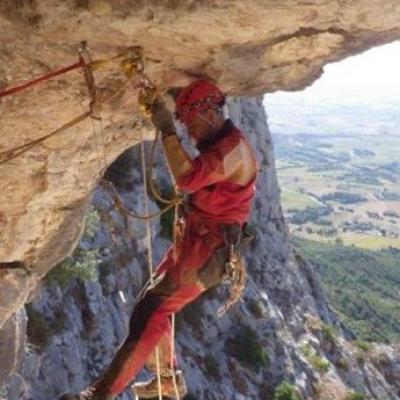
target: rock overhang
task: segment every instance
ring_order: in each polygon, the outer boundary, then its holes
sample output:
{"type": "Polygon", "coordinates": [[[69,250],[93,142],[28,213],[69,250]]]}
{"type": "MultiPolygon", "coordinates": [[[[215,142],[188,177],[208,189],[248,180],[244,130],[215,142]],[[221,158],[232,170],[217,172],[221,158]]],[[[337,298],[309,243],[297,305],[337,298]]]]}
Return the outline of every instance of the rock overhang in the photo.
{"type": "MultiPolygon", "coordinates": [[[[87,40],[93,59],[109,58],[134,45],[142,46],[145,52],[147,73],[162,92],[170,88],[180,87],[199,77],[214,79],[227,94],[255,96],[278,90],[296,90],[306,87],[321,75],[323,66],[374,46],[400,38],[400,3],[396,0],[375,1],[367,0],[250,1],[187,0],[138,2],[129,0],[71,0],[15,1],[7,0],[0,5],[0,88],[76,61],[79,42],[87,40]]],[[[102,123],[88,119],[49,139],[8,163],[0,165],[1,180],[0,185],[0,261],[4,267],[0,272],[0,284],[4,289],[0,302],[0,326],[25,302],[29,293],[45,273],[71,251],[81,231],[83,216],[102,171],[123,151],[143,138],[152,138],[152,128],[139,117],[136,99],[137,89],[130,84],[119,90],[125,79],[116,61],[94,73],[98,91],[105,94],[119,91],[103,107],[100,113],[102,123]],[[9,268],[21,264],[24,268],[9,268]]],[[[74,71],[15,95],[1,98],[0,152],[38,138],[60,126],[88,109],[88,94],[82,74],[74,71]]]]}

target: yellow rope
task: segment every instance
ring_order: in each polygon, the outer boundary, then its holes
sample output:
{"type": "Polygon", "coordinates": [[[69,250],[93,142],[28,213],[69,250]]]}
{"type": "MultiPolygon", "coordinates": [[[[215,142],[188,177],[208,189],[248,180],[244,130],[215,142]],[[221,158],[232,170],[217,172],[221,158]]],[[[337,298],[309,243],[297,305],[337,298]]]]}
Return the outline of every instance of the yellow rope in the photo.
{"type": "MultiPolygon", "coordinates": [[[[4,157],[4,159],[0,159],[0,165],[4,164],[21,155],[37,145],[51,137],[64,131],[70,128],[84,120],[90,116],[92,116],[92,112],[91,110],[81,114],[64,124],[60,127],[53,131],[37,139],[30,141],[26,143],[4,151],[0,151],[0,158],[4,157]]],[[[114,92],[109,95],[98,101],[98,105],[109,101],[124,88],[131,79],[129,78],[121,84],[114,92]]]]}
{"type": "Polygon", "coordinates": [[[176,203],[175,202],[171,204],[159,211],[152,214],[141,215],[133,213],[124,206],[120,197],[117,192],[115,187],[113,183],[105,179],[100,182],[105,188],[109,190],[113,197],[112,200],[115,206],[124,214],[135,219],[145,220],[150,220],[161,215],[170,209],[177,203],[182,201],[180,199],[176,199],[176,203]]]}
{"type": "Polygon", "coordinates": [[[176,380],[176,376],[174,363],[175,349],[175,314],[172,314],[171,321],[171,370],[176,399],[180,400],[180,398],[178,386],[176,380]]]}
{"type": "MultiPolygon", "coordinates": [[[[153,284],[153,272],[152,249],[152,235],[151,224],[149,220],[146,220],[146,233],[148,252],[148,264],[151,284],[153,284]]],[[[143,136],[142,134],[141,147],[141,163],[144,188],[144,197],[145,213],[148,214],[149,210],[148,204],[147,187],[146,171],[145,152],[143,136]]],[[[159,400],[162,400],[161,374],[160,367],[160,360],[159,347],[157,346],[155,350],[156,356],[156,364],[158,387],[158,394],[159,400]]]]}
{"type": "MultiPolygon", "coordinates": [[[[174,366],[175,346],[175,314],[172,314],[171,319],[171,370],[173,381],[174,388],[177,400],[180,400],[179,392],[176,380],[175,365],[174,366]]],[[[178,214],[178,210],[179,204],[175,204],[174,215],[173,241],[173,258],[175,263],[177,259],[177,250],[176,246],[177,242],[177,230],[178,214]]],[[[174,186],[175,193],[177,196],[175,185],[174,186]]]]}
{"type": "Polygon", "coordinates": [[[166,204],[170,204],[174,203],[175,205],[175,199],[178,197],[176,191],[174,191],[175,196],[171,199],[167,199],[162,197],[161,195],[157,190],[154,184],[154,182],[152,178],[152,173],[155,155],[155,150],[160,136],[159,131],[160,130],[156,129],[155,137],[153,141],[151,152],[150,165],[149,182],[149,186],[153,196],[160,202],[166,204]]]}
{"type": "MultiPolygon", "coordinates": [[[[177,234],[176,230],[178,215],[178,208],[182,201],[174,185],[174,196],[171,200],[162,198],[155,187],[150,177],[150,190],[155,198],[168,204],[165,208],[153,214],[149,214],[148,199],[147,193],[148,193],[146,174],[146,169],[145,154],[143,134],[141,132],[141,165],[143,177],[145,198],[145,215],[141,215],[135,214],[126,209],[112,182],[103,179],[102,183],[112,190],[114,196],[113,201],[117,208],[123,213],[134,218],[146,221],[148,245],[148,258],[150,278],[150,282],[153,283],[152,261],[151,238],[152,237],[150,221],[151,219],[160,215],[174,207],[174,221],[173,244],[173,257],[175,261],[177,257],[176,241],[177,243],[177,234]]],[[[171,315],[171,356],[171,372],[176,398],[180,400],[179,390],[176,380],[176,373],[174,364],[175,348],[175,314],[171,315]]],[[[156,362],[159,396],[162,396],[160,362],[158,345],[155,350],[156,356],[156,362]]],[[[149,176],[151,176],[153,167],[155,143],[153,143],[151,155],[149,176]]],[[[154,142],[157,140],[158,132],[155,137],[154,142]]]]}
{"type": "Polygon", "coordinates": [[[9,161],[24,153],[38,144],[51,137],[66,130],[84,120],[91,115],[90,110],[76,117],[64,124],[60,127],[46,135],[34,140],[16,147],[12,149],[0,152],[0,157],[5,156],[5,158],[0,161],[0,165],[4,164],[9,161]]]}
{"type": "MultiPolygon", "coordinates": [[[[179,389],[176,380],[176,374],[174,362],[175,352],[175,314],[172,314],[171,319],[171,342],[170,346],[171,350],[171,371],[173,382],[176,399],[180,400],[179,389]]],[[[173,258],[175,263],[177,260],[177,239],[178,241],[177,232],[177,227],[179,215],[178,216],[179,210],[179,203],[175,203],[174,213],[173,236],[173,258]]],[[[172,182],[173,180],[174,194],[174,198],[180,198],[173,176],[173,175],[171,170],[167,162],[167,168],[169,172],[172,182]]],[[[157,133],[158,136],[158,130],[157,133]]]]}
{"type": "MultiPolygon", "coordinates": [[[[159,136],[159,132],[157,129],[156,132],[151,151],[150,169],[149,174],[150,189],[154,197],[162,203],[168,204],[169,205],[162,210],[164,212],[174,206],[173,250],[173,258],[176,262],[177,254],[176,244],[177,240],[177,234],[176,230],[178,215],[178,208],[182,201],[176,188],[175,182],[173,181],[174,194],[172,200],[163,198],[158,192],[152,179],[152,171],[154,163],[155,149],[159,136]]],[[[176,380],[176,375],[174,362],[175,354],[175,314],[172,314],[171,319],[171,342],[170,346],[171,350],[170,359],[170,365],[176,399],[180,400],[179,389],[176,380]]],[[[156,359],[157,373],[159,396],[160,400],[162,399],[161,382],[158,347],[156,347],[156,359]]],[[[144,156],[144,142],[142,137],[141,145],[142,159],[142,169],[144,173],[146,170],[145,163],[143,162],[144,156]]],[[[147,203],[147,181],[145,178],[145,198],[147,203]]],[[[168,170],[172,180],[173,180],[173,175],[168,165],[168,170]]],[[[147,226],[150,226],[150,222],[147,220],[147,226]]],[[[146,206],[146,214],[148,210],[146,206]]],[[[149,245],[151,248],[151,243],[149,245]]]]}

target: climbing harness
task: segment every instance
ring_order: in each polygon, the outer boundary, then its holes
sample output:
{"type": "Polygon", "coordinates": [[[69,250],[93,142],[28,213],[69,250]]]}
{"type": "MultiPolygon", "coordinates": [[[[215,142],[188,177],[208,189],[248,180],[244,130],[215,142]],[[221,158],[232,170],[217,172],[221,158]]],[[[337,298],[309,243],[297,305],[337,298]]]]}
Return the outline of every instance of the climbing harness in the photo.
{"type": "Polygon", "coordinates": [[[245,288],[247,276],[245,265],[240,253],[240,246],[243,240],[243,233],[239,224],[221,224],[221,230],[223,234],[225,245],[225,251],[227,248],[228,252],[224,266],[224,271],[221,283],[230,285],[230,292],[229,297],[223,306],[218,309],[217,314],[219,317],[225,314],[231,306],[237,302],[240,299],[245,288]]]}
{"type": "Polygon", "coordinates": [[[221,316],[225,314],[231,306],[240,300],[241,300],[247,281],[262,301],[269,299],[266,295],[260,291],[253,279],[247,273],[245,262],[242,256],[243,250],[247,248],[254,239],[255,233],[249,228],[248,224],[245,224],[240,232],[236,233],[236,239],[225,232],[223,225],[222,228],[225,245],[229,250],[224,267],[224,272],[221,283],[230,285],[230,294],[228,299],[223,306],[219,308],[217,312],[218,316],[221,316]]]}

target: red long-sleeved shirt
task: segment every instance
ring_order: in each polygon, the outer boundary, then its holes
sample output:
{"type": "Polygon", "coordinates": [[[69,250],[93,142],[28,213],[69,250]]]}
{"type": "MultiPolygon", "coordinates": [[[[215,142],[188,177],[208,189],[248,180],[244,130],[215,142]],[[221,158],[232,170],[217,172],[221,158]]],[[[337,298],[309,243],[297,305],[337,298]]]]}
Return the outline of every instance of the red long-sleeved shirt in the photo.
{"type": "Polygon", "coordinates": [[[243,224],[248,218],[250,211],[251,203],[255,193],[255,182],[257,174],[257,163],[254,153],[242,132],[233,125],[228,119],[219,133],[215,136],[214,141],[207,146],[197,157],[191,160],[182,147],[178,138],[174,135],[169,136],[163,140],[164,146],[171,169],[176,180],[177,185],[182,191],[190,193],[189,200],[190,211],[208,220],[230,223],[236,222],[243,224]]]}

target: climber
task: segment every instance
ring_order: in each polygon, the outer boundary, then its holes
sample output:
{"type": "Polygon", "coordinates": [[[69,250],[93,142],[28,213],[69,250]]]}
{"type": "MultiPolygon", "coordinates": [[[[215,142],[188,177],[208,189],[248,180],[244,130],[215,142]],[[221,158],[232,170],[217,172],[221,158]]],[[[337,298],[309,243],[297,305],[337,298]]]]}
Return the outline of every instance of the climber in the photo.
{"type": "MultiPolygon", "coordinates": [[[[161,380],[162,395],[174,398],[176,394],[172,374],[175,357],[171,351],[171,330],[169,317],[197,298],[205,291],[219,283],[223,274],[214,271],[210,260],[215,252],[226,245],[226,240],[235,241],[248,218],[255,189],[255,181],[257,174],[257,164],[255,156],[245,137],[222,112],[226,96],[212,83],[205,80],[198,80],[181,90],[176,99],[176,119],[186,127],[189,136],[199,151],[199,155],[192,160],[181,146],[171,114],[160,99],[155,101],[152,108],[152,121],[162,135],[162,140],[168,163],[176,184],[183,191],[189,193],[188,200],[184,208],[184,225],[180,224],[181,233],[175,244],[175,250],[172,245],[156,270],[153,284],[143,289],[142,295],[131,316],[129,334],[117,352],[108,368],[96,382],[76,396],[64,395],[59,400],[109,400],[121,393],[146,363],[149,370],[155,373],[154,350],[158,344],[160,350],[161,380]]],[[[158,395],[158,380],[155,376],[151,381],[133,384],[132,390],[140,398],[152,398],[158,395]]],[[[182,371],[176,371],[175,376],[179,397],[183,398],[187,391],[182,371]]]]}

